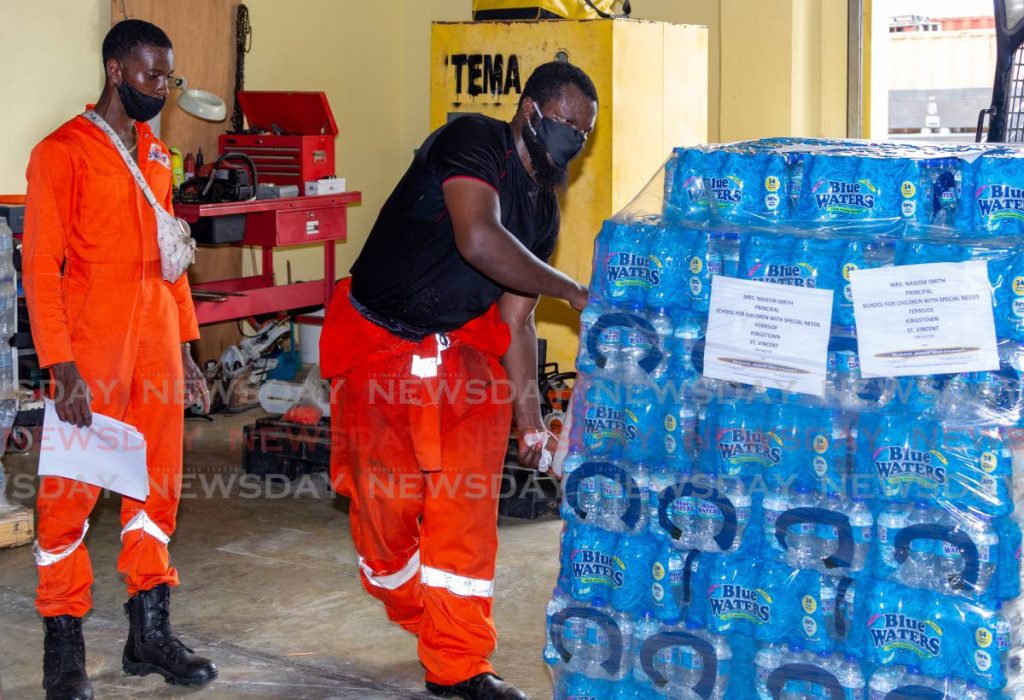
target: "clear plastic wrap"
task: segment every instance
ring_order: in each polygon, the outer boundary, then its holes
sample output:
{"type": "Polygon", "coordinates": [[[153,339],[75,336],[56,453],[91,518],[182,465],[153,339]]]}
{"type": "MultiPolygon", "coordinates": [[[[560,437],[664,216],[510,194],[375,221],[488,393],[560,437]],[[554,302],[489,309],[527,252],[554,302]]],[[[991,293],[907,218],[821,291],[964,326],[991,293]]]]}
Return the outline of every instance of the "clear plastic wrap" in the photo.
{"type": "Polygon", "coordinates": [[[563,463],[561,574],[549,608],[545,659],[555,671],[555,697],[752,699],[803,698],[1024,698],[1020,511],[1024,480],[1014,477],[1024,419],[1024,247],[1024,152],[1007,148],[924,146],[774,139],[725,146],[679,149],[627,209],[605,223],[596,240],[590,305],[583,311],[569,451],[563,463]],[[986,371],[904,376],[864,376],[861,370],[850,276],[855,269],[983,260],[988,274],[1000,366],[986,371]],[[815,395],[726,381],[704,375],[704,350],[714,276],[833,291],[825,384],[815,395]]]}

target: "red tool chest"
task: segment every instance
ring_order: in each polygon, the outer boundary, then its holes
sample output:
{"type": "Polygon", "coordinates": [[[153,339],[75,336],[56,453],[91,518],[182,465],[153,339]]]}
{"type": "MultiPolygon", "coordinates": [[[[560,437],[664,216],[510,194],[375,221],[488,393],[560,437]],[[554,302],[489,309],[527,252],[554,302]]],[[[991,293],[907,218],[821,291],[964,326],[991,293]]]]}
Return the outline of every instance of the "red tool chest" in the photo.
{"type": "Polygon", "coordinates": [[[325,94],[321,92],[288,92],[242,91],[237,96],[250,130],[257,129],[266,133],[252,134],[222,134],[218,141],[219,152],[241,152],[251,157],[255,163],[259,182],[283,185],[297,185],[302,194],[305,182],[335,176],[335,140],[338,130],[325,94]]]}

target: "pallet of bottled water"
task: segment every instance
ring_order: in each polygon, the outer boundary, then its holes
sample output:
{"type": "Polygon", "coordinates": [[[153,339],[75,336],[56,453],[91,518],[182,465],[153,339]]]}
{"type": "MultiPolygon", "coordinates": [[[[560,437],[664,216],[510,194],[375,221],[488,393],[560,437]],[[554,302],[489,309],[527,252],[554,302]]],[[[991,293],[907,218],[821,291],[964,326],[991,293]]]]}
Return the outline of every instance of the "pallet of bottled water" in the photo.
{"type": "MultiPolygon", "coordinates": [[[[547,609],[545,660],[553,670],[556,698],[726,700],[870,700],[1024,698],[1020,556],[1024,480],[1013,476],[1024,415],[1024,151],[982,147],[946,147],[775,139],[727,146],[678,149],[644,193],[603,227],[596,240],[590,305],[582,312],[578,372],[563,479],[563,529],[558,583],[547,609]],[[858,270],[974,261],[984,263],[996,347],[988,370],[886,376],[862,370],[851,276],[858,270]],[[727,278],[832,291],[832,305],[819,320],[828,331],[823,388],[812,392],[707,376],[704,356],[713,284],[727,278]]],[[[964,336],[965,347],[982,340],[964,336]]]]}

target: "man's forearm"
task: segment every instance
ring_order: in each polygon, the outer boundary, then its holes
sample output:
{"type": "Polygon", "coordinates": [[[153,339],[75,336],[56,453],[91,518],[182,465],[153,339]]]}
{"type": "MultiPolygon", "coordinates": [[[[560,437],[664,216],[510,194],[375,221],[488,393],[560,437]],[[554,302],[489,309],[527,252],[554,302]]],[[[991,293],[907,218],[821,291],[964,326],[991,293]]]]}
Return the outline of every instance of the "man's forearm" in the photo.
{"type": "Polygon", "coordinates": [[[540,428],[542,424],[537,386],[537,343],[535,326],[532,319],[511,326],[512,333],[510,346],[503,359],[503,363],[512,385],[514,402],[513,407],[517,428],[540,428]]]}
{"type": "Polygon", "coordinates": [[[581,287],[578,283],[560,271],[537,258],[510,233],[501,226],[493,226],[491,230],[477,233],[471,237],[471,242],[460,245],[460,252],[474,268],[504,287],[527,294],[540,295],[570,300],[573,293],[581,287]]]}

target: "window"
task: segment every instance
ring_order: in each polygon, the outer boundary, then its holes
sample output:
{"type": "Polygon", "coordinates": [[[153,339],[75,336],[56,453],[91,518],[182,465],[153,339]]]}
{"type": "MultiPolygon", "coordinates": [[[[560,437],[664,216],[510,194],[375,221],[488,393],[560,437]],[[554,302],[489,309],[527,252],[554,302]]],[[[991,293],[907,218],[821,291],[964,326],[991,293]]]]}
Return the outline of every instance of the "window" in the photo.
{"type": "Polygon", "coordinates": [[[996,57],[995,19],[992,0],[873,0],[871,36],[870,139],[903,139],[970,142],[974,140],[979,112],[990,105],[996,57]]]}

